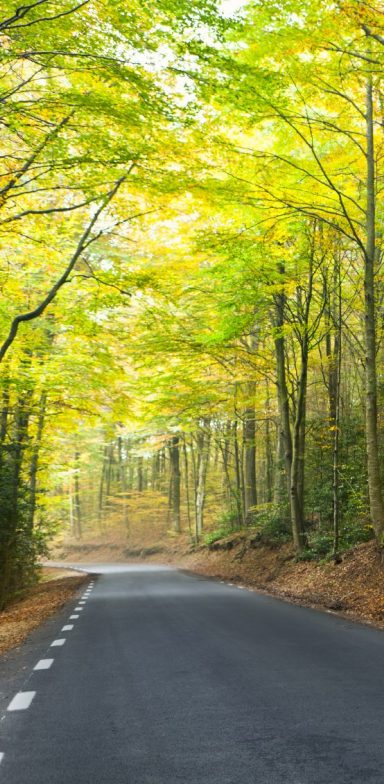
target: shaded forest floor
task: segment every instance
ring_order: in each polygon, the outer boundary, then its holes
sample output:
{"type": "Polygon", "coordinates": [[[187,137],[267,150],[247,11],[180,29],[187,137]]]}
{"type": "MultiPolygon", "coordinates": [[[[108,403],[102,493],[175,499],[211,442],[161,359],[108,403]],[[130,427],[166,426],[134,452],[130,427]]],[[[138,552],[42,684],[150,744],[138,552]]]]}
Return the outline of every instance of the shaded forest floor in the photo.
{"type": "Polygon", "coordinates": [[[14,600],[0,615],[0,654],[20,645],[30,632],[37,627],[50,616],[63,607],[79,591],[81,587],[88,579],[87,575],[77,573],[73,571],[42,568],[41,582],[25,590],[23,595],[14,600]]]}

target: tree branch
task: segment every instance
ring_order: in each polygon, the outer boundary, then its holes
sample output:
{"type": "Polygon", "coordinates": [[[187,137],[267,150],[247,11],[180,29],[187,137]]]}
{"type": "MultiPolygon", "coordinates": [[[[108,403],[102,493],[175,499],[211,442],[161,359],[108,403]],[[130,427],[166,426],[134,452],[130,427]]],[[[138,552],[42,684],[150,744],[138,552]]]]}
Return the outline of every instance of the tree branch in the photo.
{"type": "Polygon", "coordinates": [[[69,121],[76,111],[72,110],[54,129],[47,134],[41,143],[27,160],[21,168],[4,187],[0,189],[0,208],[2,203],[4,203],[4,197],[17,183],[33,164],[39,155],[46,146],[60,131],[69,121]]]}
{"type": "MultiPolygon", "coordinates": [[[[41,316],[48,306],[55,298],[58,292],[66,282],[77,261],[89,243],[91,233],[101,214],[109,204],[128,175],[127,173],[117,181],[112,189],[108,192],[83,233],[79,241],[75,251],[66,268],[62,274],[39,305],[32,310],[18,315],[13,320],[7,337],[0,348],[0,364],[15,339],[21,323],[31,321],[41,316]]],[[[132,164],[128,173],[130,172],[135,164],[132,164]]]]}
{"type": "Polygon", "coordinates": [[[50,0],[37,0],[36,2],[17,8],[13,16],[0,22],[0,31],[8,29],[18,29],[23,27],[27,27],[46,21],[52,21],[61,17],[69,15],[75,12],[85,5],[89,3],[90,0],[83,0],[81,3],[66,11],[60,12],[52,16],[42,17],[23,24],[16,24],[22,19],[31,11],[35,8],[50,2],[50,0]]]}

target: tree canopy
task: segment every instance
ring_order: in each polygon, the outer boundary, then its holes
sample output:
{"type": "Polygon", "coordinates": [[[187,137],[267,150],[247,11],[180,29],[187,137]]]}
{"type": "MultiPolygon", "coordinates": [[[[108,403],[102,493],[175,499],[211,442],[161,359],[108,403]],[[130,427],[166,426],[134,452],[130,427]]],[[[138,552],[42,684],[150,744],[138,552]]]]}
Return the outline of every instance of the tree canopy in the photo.
{"type": "Polygon", "coordinates": [[[49,535],[68,524],[78,538],[86,525],[105,527],[113,511],[129,532],[129,499],[132,492],[153,491],[167,497],[167,525],[199,542],[206,523],[221,530],[249,526],[278,541],[291,539],[299,557],[332,556],[337,562],[344,548],[373,536],[382,548],[384,529],[383,470],[383,172],[384,4],[376,2],[251,2],[236,6],[211,0],[134,3],[42,0],[23,5],[0,1],[0,78],[2,139],[0,150],[0,525],[1,605],[31,578],[49,535]]]}

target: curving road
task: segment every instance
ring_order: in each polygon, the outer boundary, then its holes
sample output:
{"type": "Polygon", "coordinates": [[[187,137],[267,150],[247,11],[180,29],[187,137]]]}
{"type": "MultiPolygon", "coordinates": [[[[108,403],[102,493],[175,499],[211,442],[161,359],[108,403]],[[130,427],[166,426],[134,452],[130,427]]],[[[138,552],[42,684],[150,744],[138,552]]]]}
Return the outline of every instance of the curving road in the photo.
{"type": "Polygon", "coordinates": [[[384,784],[384,633],[328,614],[293,606],[268,597],[166,568],[151,566],[86,566],[101,574],[91,579],[85,597],[42,627],[21,649],[4,658],[0,667],[0,691],[4,711],[0,729],[0,782],[15,784],[273,784],[384,784]]]}

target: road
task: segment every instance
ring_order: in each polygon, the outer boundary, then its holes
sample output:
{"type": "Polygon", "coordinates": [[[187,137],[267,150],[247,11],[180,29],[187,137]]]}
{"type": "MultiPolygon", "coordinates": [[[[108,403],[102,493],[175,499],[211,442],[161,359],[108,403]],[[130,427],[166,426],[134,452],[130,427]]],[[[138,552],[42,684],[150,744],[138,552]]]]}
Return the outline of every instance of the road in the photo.
{"type": "Polygon", "coordinates": [[[85,597],[48,622],[21,650],[4,659],[0,669],[0,687],[6,704],[0,730],[0,782],[15,784],[243,784],[384,784],[384,633],[331,615],[299,607],[262,595],[165,568],[153,566],[96,566],[89,568],[102,573],[90,581],[85,597]]]}

